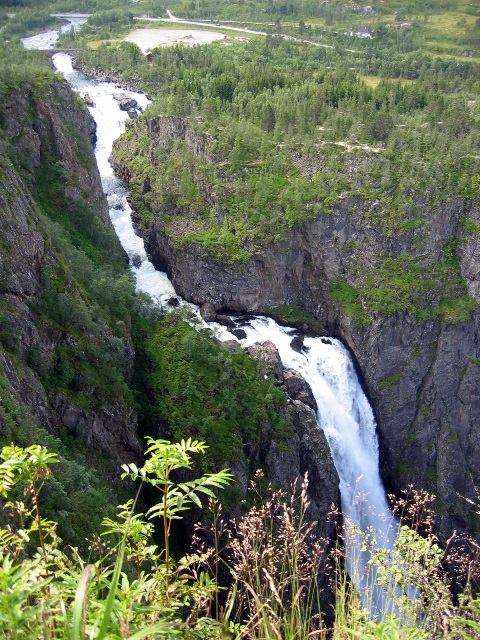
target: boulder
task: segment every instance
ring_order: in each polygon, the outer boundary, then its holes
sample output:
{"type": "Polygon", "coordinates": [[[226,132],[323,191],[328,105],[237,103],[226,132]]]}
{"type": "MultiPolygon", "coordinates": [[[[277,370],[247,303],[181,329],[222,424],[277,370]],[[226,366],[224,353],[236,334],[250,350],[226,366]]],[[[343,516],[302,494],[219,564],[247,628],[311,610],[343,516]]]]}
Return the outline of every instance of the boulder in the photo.
{"type": "Polygon", "coordinates": [[[121,93],[114,93],[113,96],[118,102],[121,110],[127,111],[130,109],[137,107],[137,100],[125,94],[121,93]]]}
{"type": "Polygon", "coordinates": [[[317,405],[310,387],[303,377],[296,371],[288,369],[284,371],[283,378],[284,376],[284,383],[288,394],[292,399],[301,401],[316,412],[317,410],[317,405]]]}
{"type": "Polygon", "coordinates": [[[222,325],[227,327],[228,329],[232,329],[236,326],[234,322],[230,317],[223,315],[220,314],[216,316],[216,322],[217,322],[222,325]]]}
{"type": "Polygon", "coordinates": [[[203,304],[200,308],[200,314],[202,318],[203,318],[205,322],[214,322],[216,319],[216,312],[214,306],[210,303],[208,302],[203,304]]]}
{"type": "Polygon", "coordinates": [[[242,329],[233,329],[229,331],[231,333],[240,340],[246,338],[247,336],[246,332],[242,329]]]}
{"type": "Polygon", "coordinates": [[[135,253],[131,258],[132,264],[135,268],[139,268],[140,267],[142,263],[142,259],[140,255],[137,253],[135,253]]]}
{"type": "Polygon", "coordinates": [[[290,344],[291,348],[295,351],[300,353],[302,350],[304,346],[304,336],[298,335],[293,338],[290,344]]]}
{"type": "Polygon", "coordinates": [[[276,345],[272,341],[267,341],[261,344],[255,344],[248,348],[247,352],[251,356],[259,360],[261,363],[270,367],[275,377],[280,380],[283,380],[283,365],[276,345]]]}

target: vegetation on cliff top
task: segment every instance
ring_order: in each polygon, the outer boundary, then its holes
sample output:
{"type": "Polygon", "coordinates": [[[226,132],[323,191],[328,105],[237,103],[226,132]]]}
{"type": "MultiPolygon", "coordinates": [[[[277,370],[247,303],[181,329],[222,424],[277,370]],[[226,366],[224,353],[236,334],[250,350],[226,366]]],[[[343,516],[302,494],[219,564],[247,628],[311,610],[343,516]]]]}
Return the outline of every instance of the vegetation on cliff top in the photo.
{"type": "MultiPolygon", "coordinates": [[[[378,236],[389,241],[390,250],[369,257],[365,265],[363,247],[351,247],[346,282],[357,299],[347,298],[339,283],[330,283],[334,300],[342,293],[343,307],[360,325],[368,322],[368,314],[409,311],[421,318],[436,317],[455,322],[466,320],[475,307],[466,290],[454,254],[460,230],[455,230],[447,251],[437,257],[423,250],[431,212],[460,197],[465,203],[467,212],[479,203],[478,157],[471,151],[478,147],[478,66],[475,62],[433,58],[418,52],[415,56],[390,48],[392,35],[364,52],[350,52],[303,46],[272,37],[226,48],[221,42],[206,48],[156,50],[151,64],[135,58],[131,46],[107,47],[81,54],[84,61],[107,70],[115,68],[127,79],[132,77],[156,97],[144,118],[162,125],[162,118],[184,117],[191,137],[174,141],[171,134],[158,141],[150,137],[143,117],[134,122],[115,146],[115,161],[128,172],[138,213],[147,229],[155,215],[160,218],[172,243],[179,247],[187,243],[199,244],[213,258],[241,263],[270,243],[282,241],[291,229],[312,218],[328,214],[336,207],[362,211],[366,224],[374,227],[378,236]],[[366,67],[380,79],[374,89],[362,79],[366,67]],[[403,255],[396,254],[395,242],[409,243],[403,255]],[[381,49],[385,55],[381,62],[376,57],[381,49]]],[[[419,33],[409,31],[404,38],[415,49],[419,33]]],[[[465,223],[463,232],[474,233],[474,227],[465,223]]]]}

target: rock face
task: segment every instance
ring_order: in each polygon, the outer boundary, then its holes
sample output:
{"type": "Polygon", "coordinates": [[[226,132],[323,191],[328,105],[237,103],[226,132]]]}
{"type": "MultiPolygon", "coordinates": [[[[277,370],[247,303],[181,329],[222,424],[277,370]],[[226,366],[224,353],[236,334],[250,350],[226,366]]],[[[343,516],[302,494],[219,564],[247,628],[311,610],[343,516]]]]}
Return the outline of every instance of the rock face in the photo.
{"type": "Polygon", "coordinates": [[[114,93],[113,96],[118,101],[120,109],[126,111],[130,109],[134,109],[137,105],[137,101],[135,99],[123,94],[114,93]]]}
{"type": "Polygon", "coordinates": [[[278,350],[274,343],[270,341],[267,341],[261,344],[255,344],[248,348],[247,351],[251,356],[257,358],[261,363],[270,367],[275,377],[279,380],[284,381],[283,366],[278,350]]]}
{"type": "MultiPolygon", "coordinates": [[[[52,243],[46,219],[32,195],[35,178],[34,169],[45,168],[58,173],[62,197],[70,201],[80,201],[96,212],[99,228],[111,226],[107,207],[93,153],[92,143],[95,137],[95,123],[65,82],[56,81],[40,95],[27,85],[3,97],[0,106],[1,115],[0,140],[0,321],[3,329],[0,347],[0,377],[9,390],[9,394],[33,416],[37,425],[57,435],[65,430],[82,437],[87,444],[117,461],[127,461],[141,457],[141,447],[136,432],[136,415],[129,403],[98,402],[96,407],[78,404],[65,394],[50,390],[34,367],[34,359],[54,363],[56,353],[79,347],[83,336],[67,324],[61,328],[55,328],[42,320],[38,312],[46,276],[61,273],[72,299],[83,297],[68,272],[63,272],[62,258],[52,243]],[[12,139],[20,157],[19,168],[12,164],[6,152],[12,153],[12,139]],[[8,341],[10,327],[12,340],[8,341]]],[[[123,356],[129,367],[133,366],[134,353],[128,335],[123,341],[123,356]]],[[[105,344],[120,344],[105,323],[102,327],[102,339],[105,344]]]]}
{"type": "MultiPolygon", "coordinates": [[[[426,197],[412,192],[405,213],[405,222],[394,234],[385,232],[380,201],[355,197],[340,199],[332,204],[331,210],[292,229],[281,242],[266,245],[261,254],[255,254],[242,265],[214,259],[196,244],[176,244],[168,235],[160,214],[154,211],[153,223],[142,229],[149,255],[156,265],[167,271],[178,293],[185,299],[199,304],[210,303],[216,310],[227,309],[238,312],[266,313],[282,305],[300,305],[320,322],[326,333],[341,338],[351,349],[361,370],[363,382],[377,417],[381,452],[381,471],[388,488],[397,492],[412,483],[437,495],[439,529],[447,537],[454,528],[472,532],[477,531],[468,503],[460,496],[475,499],[475,486],[480,486],[480,344],[478,307],[460,318],[440,314],[424,319],[410,311],[388,313],[366,309],[363,303],[358,303],[368,322],[362,322],[332,292],[332,285],[342,281],[355,290],[365,286],[366,278],[383,254],[400,263],[403,255],[426,260],[433,270],[443,259],[453,238],[456,257],[470,296],[480,303],[480,233],[467,231],[463,223],[466,217],[476,225],[480,223],[480,209],[457,198],[431,207],[426,197]],[[419,226],[408,224],[413,218],[422,220],[419,226]]],[[[185,140],[194,154],[212,162],[207,140],[194,133],[178,118],[155,118],[148,123],[150,142],[148,156],[153,163],[156,148],[178,139],[185,140]]],[[[428,302],[438,306],[441,296],[438,292],[428,291],[428,302]]],[[[117,171],[128,180],[130,169],[117,163],[117,171]]]]}
{"type": "Polygon", "coordinates": [[[284,381],[288,394],[294,399],[302,402],[316,412],[318,408],[316,401],[309,386],[303,378],[298,372],[291,370],[287,370],[284,374],[284,381]]]}
{"type": "Polygon", "coordinates": [[[216,316],[216,312],[214,306],[210,303],[204,303],[206,304],[202,305],[200,309],[200,313],[203,319],[207,322],[215,321],[216,316]]]}
{"type": "Polygon", "coordinates": [[[295,336],[292,340],[290,345],[293,350],[299,352],[299,353],[302,351],[304,342],[304,337],[302,336],[295,336]]]}
{"type": "MultiPolygon", "coordinates": [[[[317,521],[317,536],[331,539],[335,537],[334,519],[328,518],[333,505],[339,505],[340,500],[338,475],[334,466],[328,443],[322,430],[318,428],[316,421],[311,409],[316,409],[315,399],[307,383],[298,373],[283,369],[279,353],[273,342],[268,342],[253,345],[246,350],[253,357],[259,360],[267,372],[271,372],[279,382],[285,385],[285,390],[292,400],[286,408],[292,419],[294,428],[286,446],[280,447],[268,438],[260,438],[258,443],[247,443],[248,459],[250,463],[250,471],[262,468],[271,484],[289,491],[295,482],[298,489],[308,471],[310,508],[307,519],[317,521]],[[271,442],[266,447],[265,442],[271,442]]],[[[234,470],[240,490],[246,493],[248,482],[248,471],[240,467],[234,470]]]]}
{"type": "MultiPolygon", "coordinates": [[[[39,168],[43,160],[56,157],[61,164],[60,169],[65,171],[65,177],[72,176],[70,180],[64,179],[65,195],[70,198],[81,198],[88,192],[88,203],[97,210],[104,223],[109,224],[108,209],[102,190],[92,151],[92,144],[95,140],[95,123],[86,109],[81,109],[66,82],[58,82],[44,94],[35,98],[32,88],[25,87],[2,98],[2,127],[7,139],[15,140],[15,145],[23,167],[27,170],[39,168]],[[73,123],[79,135],[73,135],[69,129],[69,123],[73,123]],[[35,105],[32,111],[32,101],[35,105]]],[[[11,205],[5,211],[14,210],[11,205]]]]}
{"type": "MultiPolygon", "coordinates": [[[[307,516],[309,521],[317,521],[316,535],[332,540],[336,536],[334,519],[329,517],[333,505],[340,505],[339,480],[331,458],[329,446],[323,433],[316,424],[315,418],[301,401],[293,401],[288,409],[293,419],[294,432],[285,447],[279,448],[273,443],[265,450],[264,446],[256,447],[249,444],[248,455],[252,469],[260,467],[274,487],[280,487],[288,492],[295,482],[298,490],[306,473],[309,481],[308,495],[310,500],[310,508],[307,516]]],[[[244,469],[234,467],[237,484],[246,492],[248,475],[244,469]]]]}

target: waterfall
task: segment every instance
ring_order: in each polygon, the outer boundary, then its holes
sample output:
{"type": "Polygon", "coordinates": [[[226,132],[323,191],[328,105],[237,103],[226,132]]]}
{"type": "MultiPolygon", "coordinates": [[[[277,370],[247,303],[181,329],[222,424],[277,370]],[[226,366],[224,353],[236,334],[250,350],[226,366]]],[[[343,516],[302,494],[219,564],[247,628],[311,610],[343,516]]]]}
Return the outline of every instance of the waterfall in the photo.
{"type": "MultiPolygon", "coordinates": [[[[236,324],[245,330],[247,337],[239,341],[244,347],[269,340],[277,346],[283,365],[300,373],[310,385],[318,406],[317,423],[326,435],[340,480],[341,504],[347,528],[345,539],[348,570],[371,614],[381,617],[383,611],[392,610],[392,604],[383,602],[382,589],[373,585],[375,577],[368,565],[369,554],[360,550],[361,540],[356,531],[372,533],[380,546],[393,551],[396,525],[388,506],[379,472],[378,445],[374,415],[357,377],[350,354],[340,341],[332,338],[306,337],[300,354],[289,346],[295,329],[279,325],[271,318],[250,316],[245,319],[234,317],[236,324]]],[[[117,90],[113,84],[89,81],[80,73],[73,70],[70,57],[60,53],[53,57],[54,64],[79,94],[88,93],[95,105],[90,110],[97,123],[96,156],[104,190],[108,199],[111,219],[121,243],[129,256],[132,270],[135,275],[137,289],[146,292],[164,306],[175,291],[166,274],[155,270],[147,257],[142,239],[135,234],[127,198],[128,192],[122,181],[114,175],[108,160],[113,142],[124,130],[128,115],[119,109],[113,93],[117,90]]],[[[208,323],[215,331],[220,340],[236,339],[226,328],[215,323],[208,323]]],[[[126,91],[144,108],[148,103],[147,98],[142,94],[126,91]]],[[[185,306],[189,306],[200,320],[198,308],[182,301],[185,306]]]]}

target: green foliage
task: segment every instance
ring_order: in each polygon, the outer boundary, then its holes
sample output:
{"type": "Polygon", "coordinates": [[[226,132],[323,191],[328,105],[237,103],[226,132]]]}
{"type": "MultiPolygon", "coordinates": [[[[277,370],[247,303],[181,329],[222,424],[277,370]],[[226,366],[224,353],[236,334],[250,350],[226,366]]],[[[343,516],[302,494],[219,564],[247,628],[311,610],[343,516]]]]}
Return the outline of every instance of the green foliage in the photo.
{"type": "Polygon", "coordinates": [[[365,325],[369,323],[369,318],[363,309],[360,296],[357,290],[347,282],[344,280],[338,279],[329,284],[329,292],[333,300],[338,304],[340,308],[353,318],[360,326],[365,325]]]}
{"type": "MultiPolygon", "coordinates": [[[[205,49],[156,49],[152,63],[131,64],[126,52],[114,47],[81,53],[85,61],[104,68],[117,67],[127,82],[134,72],[138,83],[156,98],[147,117],[182,115],[201,143],[166,144],[151,150],[145,144],[146,123],[136,123],[115,149],[125,169],[134,170],[131,180],[137,209],[148,227],[154,217],[161,217],[172,242],[177,246],[191,243],[201,245],[211,257],[239,263],[263,249],[266,243],[282,241],[291,228],[299,227],[305,220],[332,211],[347,197],[373,201],[380,199],[379,213],[370,216],[384,236],[393,240],[410,232],[420,242],[421,229],[428,223],[428,212],[417,210],[417,201],[430,197],[430,208],[456,196],[469,200],[478,198],[478,158],[470,152],[477,146],[478,113],[474,103],[479,88],[473,79],[478,75],[478,64],[421,53],[420,24],[406,31],[387,28],[375,42],[356,40],[357,51],[307,46],[271,37],[229,47],[216,43],[205,49]],[[367,73],[377,81],[370,87],[363,80],[367,73]],[[153,154],[156,161],[149,171],[147,159],[153,154]],[[151,188],[145,189],[145,176],[149,176],[151,188]],[[135,147],[135,131],[140,142],[135,147]]],[[[422,308],[422,301],[438,275],[423,289],[417,283],[421,270],[413,265],[417,254],[408,250],[409,263],[404,278],[393,265],[381,264],[364,291],[348,277],[359,293],[364,309],[390,314],[410,310],[420,318],[433,313],[440,300],[435,289],[430,310],[422,308]]],[[[328,10],[341,21],[361,18],[342,3],[328,10]]],[[[337,29],[336,40],[349,49],[352,42],[337,29]]],[[[280,7],[269,6],[262,10],[278,12],[280,7]]],[[[321,34],[319,30],[310,34],[312,41],[321,34]]],[[[221,10],[235,14],[235,6],[221,10]]],[[[304,3],[294,11],[307,11],[304,3]]],[[[210,6],[210,16],[220,10],[210,6]]]]}
{"type": "Polygon", "coordinates": [[[441,317],[447,322],[455,323],[468,321],[476,308],[476,301],[466,294],[466,286],[461,274],[456,252],[457,239],[453,238],[444,246],[442,259],[432,265],[427,256],[410,256],[404,253],[395,259],[391,257],[380,259],[375,267],[364,271],[365,282],[366,286],[360,291],[367,305],[372,310],[390,315],[404,311],[412,313],[420,320],[430,317],[441,317]]]}
{"type": "Polygon", "coordinates": [[[389,390],[401,379],[402,375],[400,372],[399,374],[395,374],[387,377],[382,380],[382,381],[378,383],[378,388],[383,391],[387,391],[389,390]]]}
{"type": "Polygon", "coordinates": [[[464,218],[464,227],[466,232],[472,234],[479,234],[480,232],[480,225],[475,223],[474,221],[468,218],[464,218]]]}
{"type": "Polygon", "coordinates": [[[286,305],[282,305],[270,309],[270,312],[274,318],[278,319],[279,322],[286,325],[302,326],[307,325],[311,330],[317,327],[318,323],[315,317],[299,306],[286,305]]]}
{"type": "MultiPolygon", "coordinates": [[[[104,221],[97,208],[104,205],[89,194],[77,199],[66,197],[67,187],[80,186],[69,168],[78,166],[91,170],[95,162],[91,141],[74,123],[82,120],[83,114],[70,118],[77,106],[75,96],[69,97],[64,86],[49,85],[42,90],[27,83],[18,91],[20,111],[12,116],[25,118],[20,124],[28,131],[35,121],[47,122],[46,103],[51,102],[53,128],[40,126],[42,151],[40,168],[22,160],[22,151],[7,124],[9,118],[0,119],[0,138],[2,161],[1,185],[23,185],[27,192],[24,196],[29,232],[40,233],[44,243],[39,260],[41,275],[37,263],[31,265],[39,286],[27,299],[29,336],[25,341],[18,339],[18,311],[3,295],[0,307],[0,337],[4,366],[11,378],[13,369],[23,389],[29,389],[23,396],[11,385],[1,369],[0,380],[0,446],[14,444],[23,448],[35,444],[46,446],[61,458],[55,477],[48,476],[41,492],[44,517],[58,523],[57,532],[64,542],[84,549],[105,516],[112,515],[112,504],[125,498],[114,485],[111,452],[95,450],[85,444],[81,425],[94,419],[94,410],[114,411],[126,421],[134,412],[134,398],[130,382],[133,360],[130,333],[132,316],[150,313],[151,302],[135,294],[134,281],[112,227],[104,221]],[[61,415],[68,406],[86,413],[70,431],[62,425],[61,415]],[[58,430],[56,438],[38,425],[54,410],[59,411],[58,421],[47,428],[58,430]],[[70,146],[72,163],[62,161],[54,135],[61,135],[62,144],[70,146]]],[[[5,230],[2,245],[2,292],[11,291],[16,265],[10,265],[9,225],[16,223],[7,204],[2,220],[5,230]]],[[[26,79],[20,75],[10,78],[9,92],[26,79]]],[[[23,485],[14,489],[14,500],[22,500],[23,485]]],[[[42,74],[47,60],[42,54],[37,73],[42,74]]],[[[33,552],[36,544],[31,541],[28,552],[33,552]]],[[[21,67],[23,56],[21,51],[17,61],[21,67]]],[[[6,52],[0,45],[1,60],[6,52]]]]}
{"type": "Polygon", "coordinates": [[[464,323],[470,321],[478,305],[476,300],[467,294],[459,298],[444,298],[440,304],[440,312],[445,323],[450,324],[455,324],[464,323]]]}
{"type": "MultiPolygon", "coordinates": [[[[29,535],[33,532],[38,533],[39,542],[43,555],[46,556],[46,550],[43,529],[49,527],[52,523],[41,518],[39,506],[39,494],[45,482],[46,475],[50,473],[50,465],[54,464],[59,462],[58,457],[39,445],[32,445],[26,450],[13,446],[3,447],[0,457],[3,461],[0,465],[0,492],[5,499],[12,489],[20,480],[24,480],[32,494],[32,509],[30,515],[33,521],[28,530],[20,529],[16,534],[21,538],[29,539],[29,535]]],[[[12,503],[7,503],[6,508],[13,508],[12,503]]]]}
{"type": "Polygon", "coordinates": [[[140,470],[135,464],[123,465],[124,473],[122,477],[129,477],[133,480],[149,484],[161,493],[161,501],[150,508],[147,513],[148,518],[159,518],[163,523],[163,530],[165,545],[165,553],[166,583],[167,599],[170,583],[170,540],[172,521],[183,518],[180,514],[192,504],[202,507],[200,496],[207,496],[211,499],[215,499],[214,488],[221,489],[228,485],[233,479],[233,475],[226,470],[204,475],[196,479],[178,483],[175,486],[172,482],[172,474],[180,469],[191,470],[193,465],[191,454],[205,453],[206,449],[205,443],[189,438],[173,444],[168,441],[148,438],[149,447],[146,452],[149,456],[144,466],[140,470]]]}
{"type": "MultiPolygon", "coordinates": [[[[173,471],[193,471],[192,454],[205,453],[205,444],[191,439],[177,443],[150,440],[149,456],[141,469],[133,464],[124,465],[124,475],[160,490],[160,501],[149,512],[164,521],[166,547],[160,552],[152,540],[152,530],[132,500],[119,507],[119,520],[105,519],[105,536],[113,536],[118,543],[112,548],[100,544],[103,554],[89,565],[77,550],[60,550],[55,522],[46,522],[41,515],[42,501],[37,482],[52,473],[50,465],[58,460],[42,447],[3,449],[0,470],[7,496],[14,482],[23,477],[27,483],[23,503],[8,501],[6,511],[11,518],[22,517],[22,528],[9,526],[0,531],[0,631],[4,637],[18,640],[37,637],[82,639],[87,636],[98,640],[121,637],[135,640],[146,637],[214,639],[231,638],[281,638],[297,640],[326,631],[319,615],[320,598],[317,581],[328,560],[335,568],[333,587],[336,600],[333,626],[329,631],[333,640],[395,638],[421,640],[442,638],[447,634],[454,640],[467,640],[480,624],[479,603],[468,582],[455,604],[442,563],[445,556],[431,530],[430,496],[410,489],[395,507],[398,517],[410,517],[410,526],[400,526],[392,552],[380,547],[372,532],[361,533],[346,522],[344,535],[356,537],[370,557],[370,568],[385,597],[384,621],[370,620],[343,568],[342,550],[336,549],[328,558],[326,547],[314,539],[314,524],[308,522],[308,483],[305,477],[299,492],[293,489],[291,497],[253,483],[257,504],[234,524],[226,522],[210,488],[223,488],[232,478],[226,470],[180,483],[173,481],[173,471]],[[169,555],[170,525],[189,502],[198,502],[198,491],[210,497],[211,523],[208,535],[215,541],[211,548],[185,556],[176,562],[169,555]],[[219,596],[218,563],[225,558],[234,584],[226,598],[221,622],[211,613],[219,596]],[[40,551],[26,554],[28,540],[41,526],[45,534],[40,551]],[[129,563],[133,561],[137,568],[133,575],[129,563]],[[413,586],[419,597],[409,597],[413,586]]],[[[470,559],[467,564],[471,572],[478,566],[470,559]]]]}
{"type": "Polygon", "coordinates": [[[15,325],[11,316],[7,312],[7,311],[0,308],[0,341],[4,349],[10,353],[14,353],[18,351],[18,341],[15,329],[15,325]]]}
{"type": "MultiPolygon", "coordinates": [[[[30,300],[30,307],[38,326],[62,332],[61,337],[52,353],[31,346],[25,355],[29,366],[39,375],[48,391],[67,393],[79,406],[87,408],[113,401],[134,404],[128,381],[131,367],[131,358],[128,340],[132,313],[136,313],[137,303],[132,275],[127,269],[123,253],[113,230],[83,198],[71,199],[65,195],[65,184],[76,177],[67,175],[64,165],[54,156],[42,156],[42,165],[36,172],[33,193],[44,216],[41,221],[47,244],[57,257],[57,263],[43,265],[42,287],[37,297],[30,300]]],[[[93,150],[88,142],[83,141],[81,132],[69,124],[67,134],[72,144],[72,151],[84,158],[84,164],[90,166],[94,163],[93,150]]],[[[18,342],[13,337],[10,315],[6,308],[0,317],[0,331],[3,346],[11,351],[18,342]]]]}
{"type": "Polygon", "coordinates": [[[49,27],[59,26],[59,19],[52,17],[48,11],[37,9],[39,8],[26,9],[12,15],[8,21],[4,29],[3,38],[8,38],[16,35],[21,36],[45,30],[49,27]]]}
{"type": "Polygon", "coordinates": [[[181,512],[187,510],[192,503],[201,508],[201,503],[198,493],[214,498],[211,487],[222,488],[230,482],[233,477],[227,470],[212,474],[208,474],[194,480],[182,482],[173,487],[171,480],[171,473],[181,469],[192,469],[192,464],[191,454],[205,453],[207,447],[204,443],[190,438],[173,444],[168,441],[147,438],[149,446],[146,451],[148,458],[144,466],[140,470],[133,463],[121,466],[125,472],[122,477],[129,477],[133,480],[140,480],[149,484],[159,490],[162,495],[162,501],[150,508],[147,514],[150,518],[159,517],[167,521],[169,529],[172,519],[182,519],[181,512]]]}
{"type": "MultiPolygon", "coordinates": [[[[18,447],[28,448],[33,445],[46,448],[59,459],[54,475],[45,476],[42,492],[42,512],[49,521],[55,520],[58,524],[58,533],[64,541],[82,548],[86,547],[86,539],[99,529],[103,517],[111,512],[111,491],[99,477],[100,472],[106,474],[111,472],[106,460],[92,452],[88,452],[88,459],[79,443],[69,442],[67,438],[63,443],[36,425],[32,415],[16,396],[6,378],[0,376],[0,446],[6,446],[13,442],[18,447]]],[[[20,483],[13,491],[14,498],[20,500],[25,483],[20,477],[20,483]]],[[[0,522],[4,525],[6,520],[2,518],[0,522]]]]}
{"type": "MultiPolygon", "coordinates": [[[[117,548],[109,549],[101,545],[104,554],[95,563],[86,565],[76,549],[71,554],[60,550],[55,522],[45,522],[40,513],[39,478],[51,474],[50,465],[58,460],[43,447],[34,446],[24,450],[11,447],[3,448],[0,472],[3,493],[7,494],[20,476],[26,478],[25,503],[9,502],[5,506],[12,518],[21,515],[23,528],[10,528],[0,531],[0,631],[3,636],[18,639],[36,637],[63,638],[69,636],[79,640],[87,635],[98,640],[114,637],[142,638],[159,633],[163,637],[179,636],[182,627],[187,635],[201,625],[199,614],[202,606],[216,591],[216,584],[195,572],[208,555],[191,555],[181,559],[178,564],[169,556],[168,535],[164,552],[158,553],[156,545],[148,544],[154,529],[145,525],[140,514],[135,514],[133,501],[122,507],[122,520],[118,523],[107,518],[105,524],[115,535],[120,532],[121,538],[117,548]],[[30,535],[39,532],[42,551],[31,556],[25,554],[30,535]],[[124,562],[126,554],[136,559],[139,571],[136,578],[131,578],[124,562]],[[189,608],[188,620],[182,621],[184,606],[189,608]],[[141,570],[146,557],[148,551],[148,570],[141,570]],[[189,573],[197,578],[190,583],[187,577],[189,573]]],[[[141,479],[161,489],[164,498],[157,509],[169,521],[182,506],[176,504],[180,496],[184,502],[198,501],[198,491],[214,497],[211,487],[222,487],[230,481],[230,473],[223,471],[178,485],[171,482],[170,473],[173,469],[191,468],[190,453],[204,453],[204,443],[189,440],[175,445],[164,441],[151,441],[151,456],[142,469],[126,464],[126,475],[141,479]]],[[[212,620],[211,629],[221,626],[212,620]]]]}
{"type": "Polygon", "coordinates": [[[153,393],[158,417],[165,423],[176,440],[188,437],[203,438],[209,444],[209,458],[216,463],[230,462],[242,454],[244,437],[257,441],[264,433],[271,433],[268,437],[283,438],[289,433],[289,422],[282,410],[286,401],[282,392],[269,380],[265,380],[261,374],[258,363],[243,352],[230,352],[202,331],[196,331],[183,322],[167,319],[165,323],[157,326],[146,344],[146,351],[150,365],[147,382],[153,393]]]}

